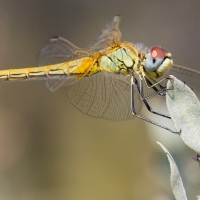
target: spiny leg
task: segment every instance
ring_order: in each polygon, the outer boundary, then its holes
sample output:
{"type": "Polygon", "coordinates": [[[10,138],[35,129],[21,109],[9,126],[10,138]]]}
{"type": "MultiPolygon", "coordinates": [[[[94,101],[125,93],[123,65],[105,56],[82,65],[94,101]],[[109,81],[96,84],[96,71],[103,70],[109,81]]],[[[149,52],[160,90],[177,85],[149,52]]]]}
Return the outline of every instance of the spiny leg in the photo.
{"type": "MultiPolygon", "coordinates": [[[[165,115],[161,113],[154,111],[150,106],[147,101],[145,95],[144,97],[143,89],[144,85],[143,87],[143,82],[141,78],[139,79],[140,81],[139,85],[137,79],[135,79],[135,84],[140,95],[141,96],[144,103],[147,109],[152,113],[160,116],[165,117],[169,119],[171,119],[171,117],[167,115],[165,115]]],[[[156,95],[157,93],[159,90],[157,92],[156,90],[156,95]]],[[[155,89],[157,90],[157,88],[155,89]]]]}
{"type": "MultiPolygon", "coordinates": [[[[137,114],[136,111],[134,101],[134,90],[135,84],[133,80],[134,78],[132,75],[131,80],[131,98],[132,106],[131,104],[132,108],[132,113],[137,117],[145,121],[155,125],[159,127],[169,131],[170,132],[174,133],[175,134],[180,134],[180,132],[173,131],[170,129],[162,125],[158,124],[158,123],[151,120],[142,116],[137,114]]],[[[137,84],[136,86],[138,87],[137,84]]]]}
{"type": "Polygon", "coordinates": [[[165,96],[165,93],[163,92],[166,92],[166,87],[163,87],[160,83],[159,86],[161,89],[160,90],[155,87],[151,82],[152,81],[150,81],[145,77],[147,76],[144,76],[145,80],[145,82],[146,82],[148,87],[152,88],[155,92],[156,93],[147,97],[145,97],[145,99],[150,98],[157,95],[158,94],[162,96],[165,96]]]}
{"type": "Polygon", "coordinates": [[[173,90],[173,87],[169,89],[164,86],[160,85],[162,84],[159,84],[165,80],[169,80],[173,81],[173,78],[169,77],[167,77],[163,79],[158,82],[153,84],[146,76],[143,76],[143,77],[145,81],[145,82],[149,88],[152,88],[155,92],[155,93],[144,98],[146,99],[150,98],[157,95],[157,94],[161,96],[165,96],[167,91],[172,90],[173,90]],[[155,86],[159,86],[160,88],[160,90],[156,88],[158,87],[155,86]]]}

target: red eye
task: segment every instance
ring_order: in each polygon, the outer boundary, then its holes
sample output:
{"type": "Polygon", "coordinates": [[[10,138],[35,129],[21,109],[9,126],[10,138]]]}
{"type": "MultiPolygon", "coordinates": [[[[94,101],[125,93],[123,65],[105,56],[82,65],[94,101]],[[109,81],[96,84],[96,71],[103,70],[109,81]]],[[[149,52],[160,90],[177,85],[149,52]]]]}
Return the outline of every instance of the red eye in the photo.
{"type": "Polygon", "coordinates": [[[166,51],[162,48],[160,47],[152,47],[150,51],[152,57],[154,58],[158,58],[163,59],[165,56],[166,51]]]}

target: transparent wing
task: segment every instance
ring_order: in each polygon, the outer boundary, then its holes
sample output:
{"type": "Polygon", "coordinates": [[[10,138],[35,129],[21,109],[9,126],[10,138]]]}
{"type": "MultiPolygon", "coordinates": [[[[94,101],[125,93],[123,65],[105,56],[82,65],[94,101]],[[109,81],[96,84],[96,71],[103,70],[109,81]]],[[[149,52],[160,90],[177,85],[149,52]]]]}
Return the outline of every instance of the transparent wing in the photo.
{"type": "MultiPolygon", "coordinates": [[[[91,76],[85,77],[74,84],[70,88],[68,92],[70,100],[79,110],[85,113],[94,117],[104,118],[108,119],[117,120],[123,120],[132,118],[134,115],[132,114],[131,101],[130,78],[120,74],[115,74],[102,72],[91,76]]],[[[135,104],[137,108],[137,112],[139,112],[141,105],[141,101],[137,91],[136,89],[134,98],[135,104]]]]}
{"type": "Polygon", "coordinates": [[[120,18],[119,16],[115,16],[112,21],[105,25],[101,31],[96,37],[92,43],[90,44],[86,50],[84,50],[76,46],[67,40],[61,37],[55,37],[51,39],[50,40],[40,51],[38,55],[38,65],[41,66],[59,63],[65,62],[70,60],[79,58],[84,56],[88,56],[89,52],[91,55],[92,53],[97,52],[108,47],[108,46],[121,41],[121,33],[118,27],[119,25],[120,18]]]}
{"type": "MultiPolygon", "coordinates": [[[[59,37],[57,37],[50,39],[50,40],[40,51],[38,55],[38,65],[41,66],[51,65],[54,64],[61,63],[74,59],[79,58],[83,56],[88,55],[87,53],[73,44],[67,40],[63,38],[59,37]]],[[[66,85],[72,84],[73,82],[77,81],[77,77],[67,76],[60,75],[62,76],[57,76],[49,77],[45,78],[45,86],[51,91],[55,91],[65,84],[66,85]]]]}
{"type": "Polygon", "coordinates": [[[178,65],[173,65],[172,69],[168,72],[169,75],[173,75],[189,86],[192,89],[199,99],[200,99],[200,73],[199,71],[188,68],[178,65]]]}
{"type": "Polygon", "coordinates": [[[45,86],[51,91],[55,91],[61,87],[62,86],[70,85],[73,84],[81,79],[86,76],[87,76],[88,70],[92,65],[93,63],[93,58],[88,57],[84,57],[84,58],[77,59],[70,62],[68,62],[57,64],[52,66],[52,69],[50,65],[49,68],[53,71],[55,66],[60,68],[61,70],[59,75],[51,75],[51,74],[45,78],[45,86]],[[65,72],[64,74],[63,70],[64,68],[65,72]]]}
{"type": "MultiPolygon", "coordinates": [[[[40,51],[38,55],[38,66],[44,66],[49,65],[66,62],[67,61],[77,59],[88,55],[103,49],[114,43],[121,41],[121,34],[118,28],[119,22],[119,16],[115,16],[112,21],[105,26],[101,31],[100,33],[90,45],[89,45],[88,49],[84,50],[77,47],[73,44],[67,40],[61,37],[55,37],[50,40],[40,51]]],[[[77,77],[73,77],[65,76],[62,75],[60,76],[49,77],[45,78],[45,86],[51,91],[55,91],[65,84],[63,83],[71,84],[77,81],[77,77]]]]}
{"type": "Polygon", "coordinates": [[[38,66],[42,66],[54,64],[61,63],[74,59],[79,58],[83,56],[88,55],[87,53],[73,44],[67,40],[61,37],[55,37],[51,39],[50,40],[40,51],[38,55],[38,66]]]}
{"type": "MultiPolygon", "coordinates": [[[[155,80],[158,81],[169,76],[169,75],[173,75],[186,84],[193,90],[199,99],[200,99],[200,73],[199,71],[188,68],[178,65],[174,64],[172,68],[165,74],[162,77],[158,79],[155,80]]],[[[156,93],[155,92],[154,90],[150,88],[150,89],[146,87],[146,85],[145,84],[144,90],[145,96],[151,95],[156,93]]],[[[166,87],[167,80],[166,80],[161,83],[162,86],[166,87]]]]}
{"type": "Polygon", "coordinates": [[[46,88],[52,92],[56,91],[57,90],[61,87],[63,86],[67,86],[72,84],[78,81],[81,77],[72,76],[68,75],[56,75],[58,76],[48,77],[44,79],[44,80],[46,88]]]}
{"type": "Polygon", "coordinates": [[[112,21],[105,25],[98,35],[96,37],[92,43],[90,44],[86,50],[92,54],[93,53],[98,52],[112,45],[112,44],[121,42],[121,38],[122,36],[120,31],[118,27],[119,26],[120,18],[119,16],[115,16],[112,21]]]}

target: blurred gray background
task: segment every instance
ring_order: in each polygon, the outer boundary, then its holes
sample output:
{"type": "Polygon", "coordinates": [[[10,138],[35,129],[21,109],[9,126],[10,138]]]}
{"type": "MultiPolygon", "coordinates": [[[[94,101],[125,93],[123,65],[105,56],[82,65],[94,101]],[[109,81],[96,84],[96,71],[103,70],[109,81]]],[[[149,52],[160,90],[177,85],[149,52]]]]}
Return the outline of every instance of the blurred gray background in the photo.
{"type": "MultiPolygon", "coordinates": [[[[137,119],[118,122],[93,118],[82,113],[74,107],[69,101],[66,88],[62,88],[53,94],[44,87],[43,81],[0,83],[0,199],[9,200],[52,200],[56,199],[63,200],[69,199],[78,200],[131,200],[135,199],[164,200],[174,199],[171,191],[169,179],[169,165],[166,157],[155,141],[160,141],[165,145],[174,157],[180,170],[189,199],[195,199],[200,190],[200,173],[198,164],[190,158],[196,156],[194,152],[184,145],[178,136],[137,119]]],[[[161,45],[173,54],[175,63],[192,68],[200,69],[199,61],[200,53],[200,1],[175,0],[153,0],[149,1],[119,0],[114,1],[104,0],[51,0],[47,1],[37,0],[32,1],[18,0],[14,1],[8,0],[0,0],[0,69],[17,68],[36,66],[37,62],[37,54],[42,46],[53,36],[62,36],[78,46],[85,47],[90,43],[101,28],[117,14],[121,15],[121,23],[120,28],[123,35],[123,40],[133,42],[142,42],[148,46],[161,45]]],[[[169,120],[153,116],[146,113],[145,115],[166,125],[174,128],[169,120]]],[[[163,101],[153,101],[154,107],[165,113],[163,101]]]]}

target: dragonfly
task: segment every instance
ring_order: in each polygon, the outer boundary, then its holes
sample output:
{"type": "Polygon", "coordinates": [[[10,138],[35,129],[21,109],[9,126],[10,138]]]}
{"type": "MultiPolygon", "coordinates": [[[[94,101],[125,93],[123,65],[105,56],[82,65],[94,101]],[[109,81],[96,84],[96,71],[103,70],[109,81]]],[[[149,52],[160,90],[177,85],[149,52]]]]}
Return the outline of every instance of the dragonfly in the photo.
{"type": "Polygon", "coordinates": [[[63,86],[68,86],[68,96],[73,105],[86,114],[94,117],[115,120],[125,120],[133,118],[134,116],[172,132],[176,133],[168,128],[139,114],[141,107],[144,104],[148,110],[153,113],[163,117],[170,118],[169,116],[157,112],[152,109],[147,100],[151,97],[158,95],[164,96],[166,92],[166,87],[162,84],[169,72],[173,75],[191,85],[194,90],[198,89],[198,85],[200,85],[200,72],[187,68],[178,65],[174,65],[171,53],[159,46],[155,46],[150,48],[141,43],[133,43],[122,41],[122,35],[119,29],[120,17],[116,15],[112,20],[103,27],[100,32],[87,48],[79,48],[67,40],[61,37],[53,37],[40,51],[38,55],[38,67],[34,67],[17,69],[0,70],[0,81],[29,80],[39,79],[44,80],[46,88],[51,91],[55,91],[63,86]]]}

